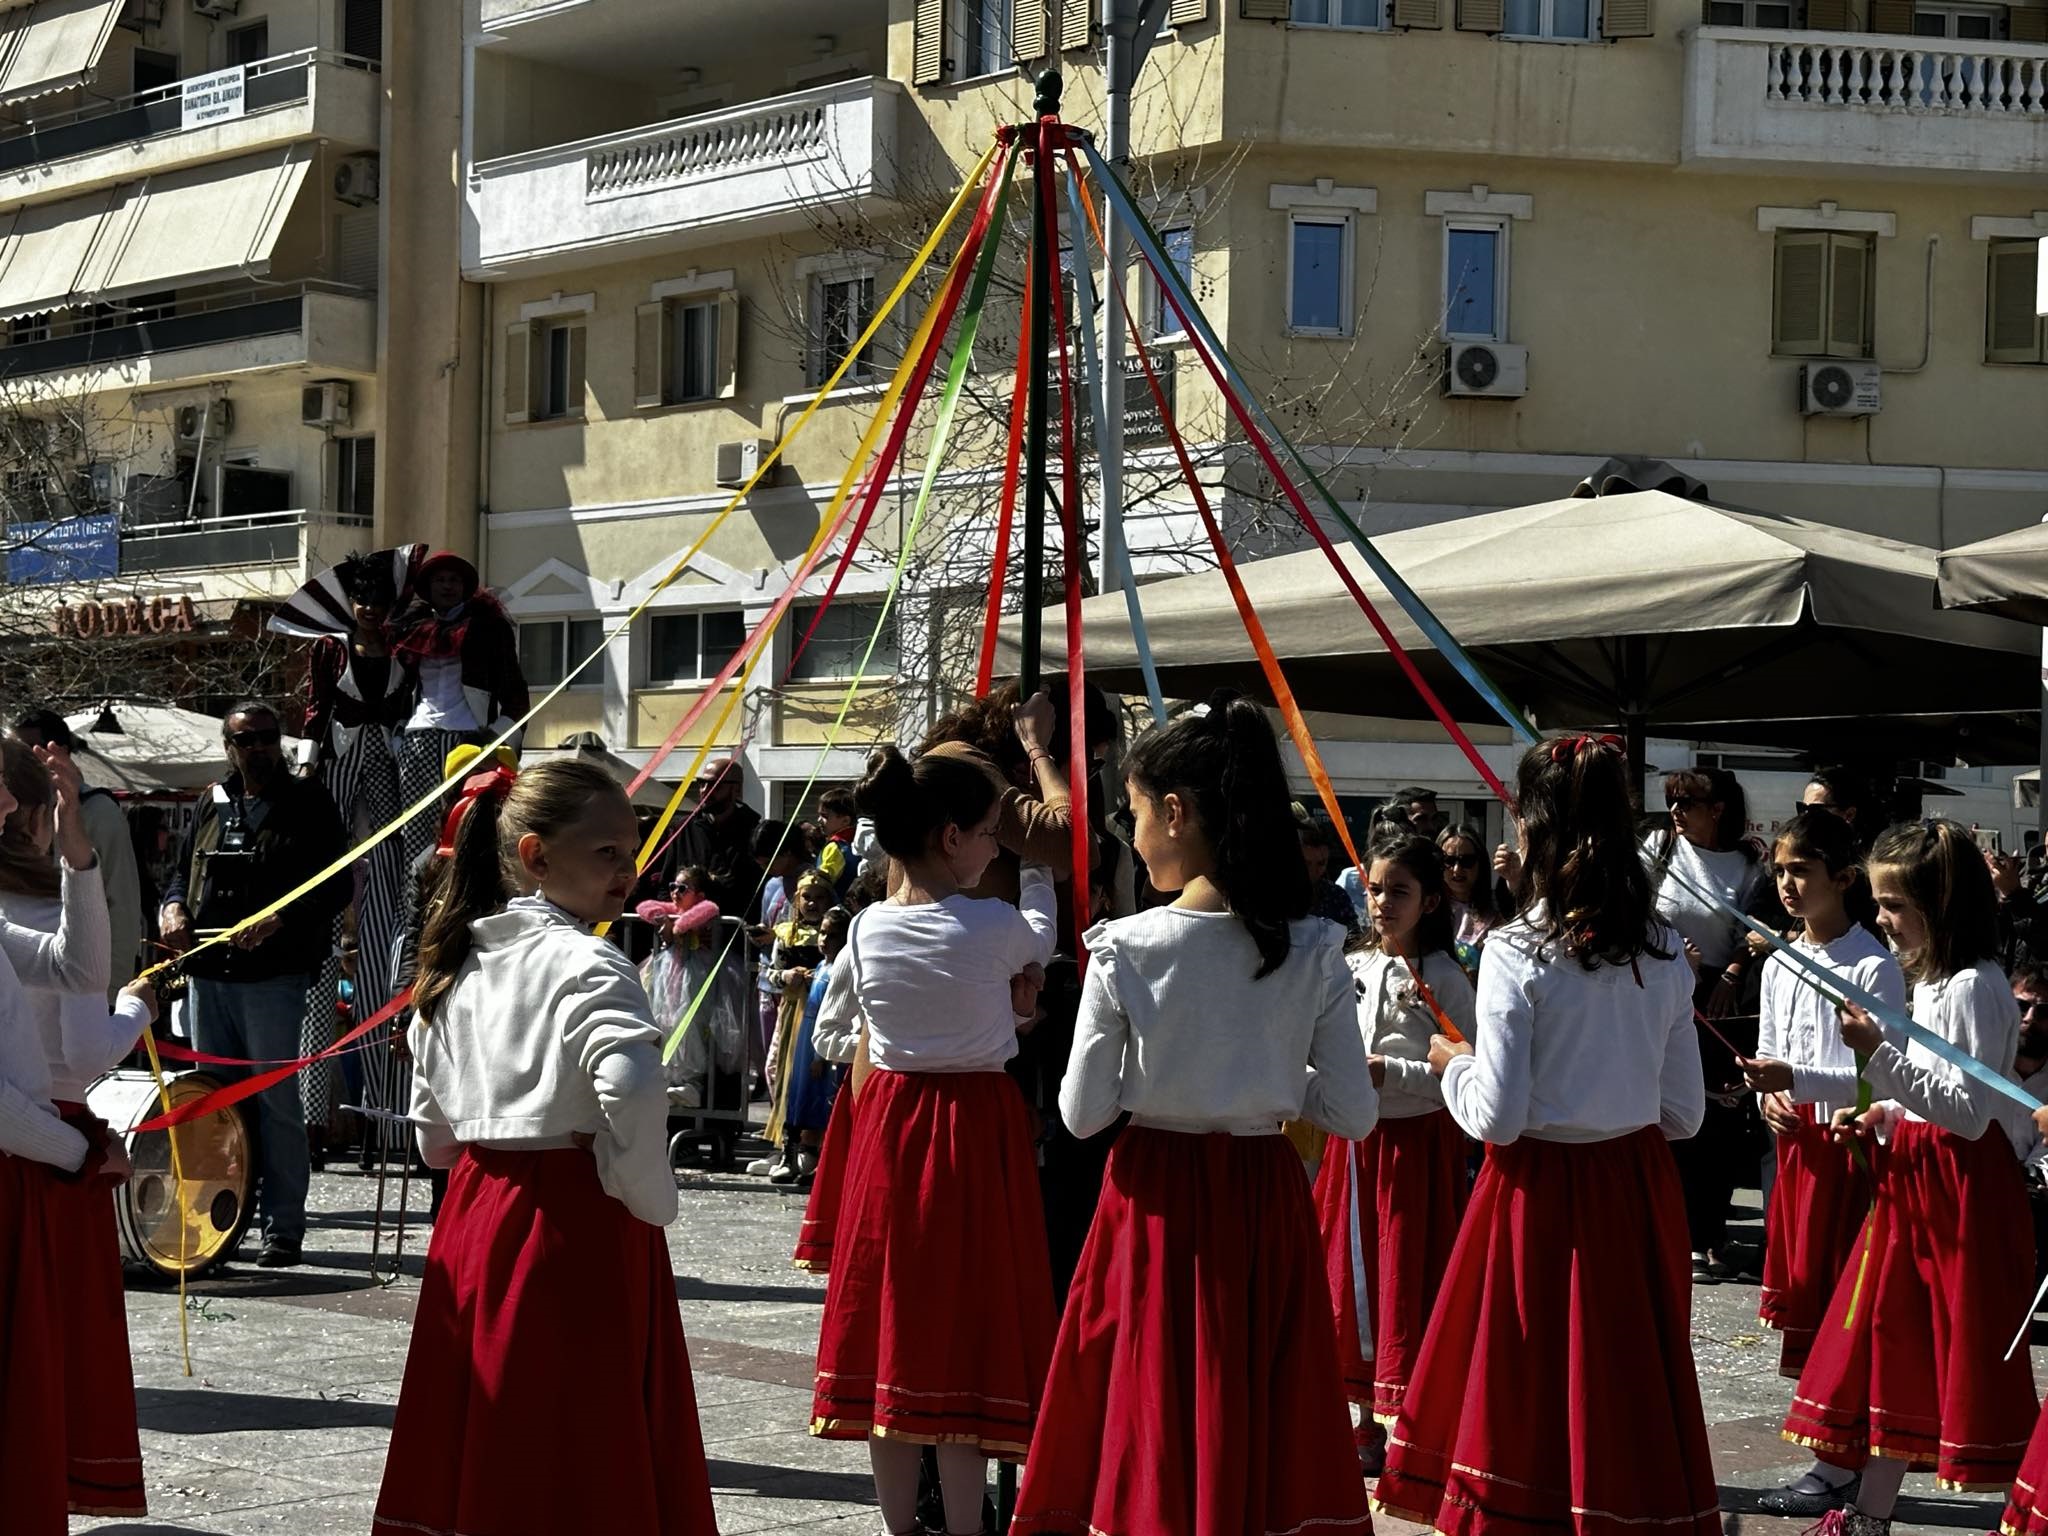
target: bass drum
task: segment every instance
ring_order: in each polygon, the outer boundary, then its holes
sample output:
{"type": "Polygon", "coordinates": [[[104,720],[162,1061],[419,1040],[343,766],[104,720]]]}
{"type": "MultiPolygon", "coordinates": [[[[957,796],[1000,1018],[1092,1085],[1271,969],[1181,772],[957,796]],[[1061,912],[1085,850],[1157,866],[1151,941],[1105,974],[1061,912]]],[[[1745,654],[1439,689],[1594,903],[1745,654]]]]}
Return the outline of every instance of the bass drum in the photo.
{"type": "MultiPolygon", "coordinates": [[[[183,1175],[181,1186],[171,1167],[169,1131],[138,1133],[133,1128],[160,1113],[154,1078],[146,1071],[117,1070],[98,1080],[88,1090],[87,1105],[126,1146],[134,1169],[131,1178],[112,1193],[123,1257],[167,1277],[197,1277],[227,1260],[239,1245],[249,1220],[253,1148],[240,1106],[235,1105],[175,1128],[183,1175]]],[[[205,1071],[166,1077],[168,1095],[173,1108],[197,1100],[223,1084],[205,1071]]]]}

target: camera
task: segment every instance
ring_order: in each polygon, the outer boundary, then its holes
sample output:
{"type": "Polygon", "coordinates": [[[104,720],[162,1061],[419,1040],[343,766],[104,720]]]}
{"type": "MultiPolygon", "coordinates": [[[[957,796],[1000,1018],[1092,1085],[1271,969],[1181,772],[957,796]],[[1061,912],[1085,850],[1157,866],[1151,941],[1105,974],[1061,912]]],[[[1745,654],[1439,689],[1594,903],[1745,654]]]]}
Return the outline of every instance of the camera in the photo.
{"type": "Polygon", "coordinates": [[[254,869],[254,849],[250,846],[251,836],[241,802],[232,799],[224,809],[220,821],[220,837],[216,847],[200,851],[200,909],[239,912],[250,905],[249,891],[254,869]]]}

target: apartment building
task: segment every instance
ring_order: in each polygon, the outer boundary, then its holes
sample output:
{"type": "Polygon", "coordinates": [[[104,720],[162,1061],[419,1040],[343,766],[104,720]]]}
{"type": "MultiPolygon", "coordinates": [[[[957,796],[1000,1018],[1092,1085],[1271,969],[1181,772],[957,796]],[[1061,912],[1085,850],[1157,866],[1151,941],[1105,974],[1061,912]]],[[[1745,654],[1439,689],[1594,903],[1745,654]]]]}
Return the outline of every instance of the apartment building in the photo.
{"type": "MultiPolygon", "coordinates": [[[[1372,529],[1560,496],[1609,454],[1671,459],[1727,503],[1839,522],[1928,545],[1955,544],[2037,518],[2048,498],[2048,354],[2033,306],[2038,242],[2048,226],[2048,7],[1901,0],[1166,0],[1133,96],[1133,184],[1229,349],[1372,529]]],[[[698,0],[681,13],[650,0],[476,0],[469,43],[464,271],[489,288],[486,567],[527,630],[536,673],[588,649],[693,540],[902,268],[889,221],[917,231],[1000,123],[1028,119],[1033,73],[1061,66],[1069,122],[1101,127],[1101,31],[1083,0],[790,0],[764,29],[745,0],[698,0]]],[[[855,369],[780,474],[725,525],[637,634],[612,643],[605,675],[563,695],[542,734],[595,728],[623,752],[651,749],[780,589],[873,406],[875,369],[855,369]]],[[[1155,286],[1134,274],[1129,291],[1226,518],[1249,555],[1293,543],[1155,286]]],[[[768,782],[806,777],[844,644],[736,712],[728,732],[768,782]]],[[[1141,574],[1183,569],[1199,540],[1154,427],[1129,413],[1130,545],[1141,574]]],[[[936,702],[911,684],[959,620],[939,592],[911,600],[895,644],[906,686],[879,690],[849,740],[936,702]]],[[[1465,770],[1379,734],[1330,753],[1347,788],[1418,776],[1460,793],[1465,770]]],[[[969,464],[949,503],[958,545],[973,550],[988,497],[969,464]]],[[[996,345],[984,373],[999,396],[1009,353],[996,345]]],[[[874,568],[852,578],[867,599],[886,579],[874,568]]]]}
{"type": "MultiPolygon", "coordinates": [[[[268,607],[336,558],[395,539],[473,537],[473,474],[452,502],[443,483],[388,490],[380,445],[417,455],[419,437],[446,428],[454,386],[416,327],[390,335],[390,304],[419,305],[422,289],[440,288],[449,317],[461,316],[452,185],[438,210],[407,194],[417,166],[386,153],[395,122],[414,155],[431,152],[418,91],[395,105],[387,60],[403,61],[405,81],[437,78],[449,104],[442,181],[452,155],[461,30],[427,6],[385,6],[382,0],[36,0],[0,9],[0,405],[10,622],[0,642],[18,662],[49,639],[73,654],[84,640],[104,664],[68,670],[78,693],[148,691],[163,681],[160,652],[174,645],[188,663],[173,674],[205,695],[279,684],[281,651],[260,638],[268,607]]],[[[466,377],[462,418],[474,436],[476,388],[466,377]]]]}

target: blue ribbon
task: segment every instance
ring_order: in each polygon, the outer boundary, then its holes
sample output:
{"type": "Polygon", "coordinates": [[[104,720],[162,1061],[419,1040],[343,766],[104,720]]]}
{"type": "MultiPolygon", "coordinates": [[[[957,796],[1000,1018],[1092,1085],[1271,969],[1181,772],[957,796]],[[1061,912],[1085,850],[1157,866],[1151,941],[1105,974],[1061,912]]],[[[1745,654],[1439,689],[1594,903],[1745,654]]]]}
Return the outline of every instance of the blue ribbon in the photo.
{"type": "MultiPolygon", "coordinates": [[[[1152,714],[1157,725],[1167,724],[1167,711],[1128,553],[1119,530],[1114,547],[1115,567],[1113,574],[1124,592],[1129,621],[1152,714]]],[[[1093,323],[1080,325],[1089,406],[1091,410],[1098,456],[1108,441],[1104,381],[1093,323]]],[[[1091,265],[1083,258],[1074,263],[1081,312],[1092,321],[1098,306],[1091,265]]],[[[1078,181],[1069,163],[1065,179],[1076,230],[1086,225],[1078,181]]],[[[1107,540],[1112,519],[1121,527],[1122,508],[1103,506],[1103,537],[1107,540]]]]}

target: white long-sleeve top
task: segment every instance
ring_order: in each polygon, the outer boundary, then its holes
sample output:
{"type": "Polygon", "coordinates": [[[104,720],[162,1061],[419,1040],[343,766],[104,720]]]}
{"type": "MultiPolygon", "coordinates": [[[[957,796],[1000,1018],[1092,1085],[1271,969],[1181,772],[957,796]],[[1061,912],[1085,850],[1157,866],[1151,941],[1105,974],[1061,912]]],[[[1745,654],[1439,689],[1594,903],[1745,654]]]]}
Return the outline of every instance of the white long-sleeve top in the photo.
{"type": "Polygon", "coordinates": [[[1590,971],[1552,944],[1547,959],[1529,922],[1519,919],[1492,930],[1482,957],[1477,991],[1474,1054],[1453,1058],[1443,1077],[1446,1106],[1469,1135],[1497,1146],[1525,1136],[1558,1142],[1591,1142],[1617,1138],[1657,1124],[1671,1140],[1692,1136],[1705,1116],[1704,1086],[1691,1009],[1693,980],[1675,931],[1658,923],[1650,938],[1667,959],[1644,952],[1633,966],[1604,964],[1590,971]]]}
{"type": "MultiPolygon", "coordinates": [[[[1762,972],[1758,1058],[1788,1061],[1793,1070],[1792,1101],[1813,1104],[1823,1122],[1837,1109],[1854,1105],[1857,1098],[1855,1052],[1841,1040],[1838,1008],[1809,981],[1806,972],[1775,952],[1762,972]]],[[[1901,968],[1882,942],[1861,925],[1852,925],[1847,932],[1825,945],[1794,939],[1793,946],[1816,964],[1900,1009],[1904,1008],[1905,988],[1901,968]]]]}
{"type": "MultiPolygon", "coordinates": [[[[1445,1108],[1441,1082],[1428,1066],[1430,1039],[1441,1027],[1417,987],[1407,960],[1376,949],[1350,955],[1349,964],[1356,984],[1358,1024],[1368,1057],[1379,1055],[1384,1061],[1384,1079],[1379,1091],[1381,1120],[1410,1118],[1445,1108]]],[[[1474,1033],[1474,989],[1453,956],[1435,952],[1419,961],[1423,981],[1460,1035],[1471,1041],[1474,1033]]]]}
{"type": "MultiPolygon", "coordinates": [[[[1656,895],[1657,914],[1699,949],[1703,971],[1719,971],[1734,958],[1744,941],[1744,929],[1734,920],[1673,880],[1674,872],[1699,891],[1716,893],[1740,911],[1747,911],[1764,876],[1764,866],[1747,850],[1705,851],[1682,836],[1672,836],[1668,862],[1656,895]]],[[[1644,858],[1653,868],[1665,842],[1661,834],[1644,845],[1644,858]]]]}
{"type": "MultiPolygon", "coordinates": [[[[1916,1041],[1902,1049],[1888,1038],[1869,1057],[1865,1075],[1875,1095],[1885,1103],[1889,1119],[1924,1120],[1973,1141],[2000,1115],[2006,1100],[1989,1086],[1970,1078],[1916,1041]]],[[[2013,1071],[2022,1020],[2008,980],[1996,964],[1985,960],[1941,980],[1918,982],[1912,990],[1912,1020],[1955,1044],[2002,1075],[2018,1081],[2013,1071]]]]}
{"type": "Polygon", "coordinates": [[[1046,964],[1054,951],[1057,918],[1053,884],[1044,865],[1026,864],[1021,871],[1019,903],[954,895],[932,903],[904,904],[890,898],[858,912],[820,1010],[820,1025],[831,1015],[833,1037],[843,1028],[848,1006],[856,1007],[867,1029],[869,1061],[875,1069],[904,1072],[999,1072],[1018,1049],[1010,981],[1029,964],[1046,964]],[[842,973],[850,979],[845,992],[836,986],[842,973]]]}
{"type": "Polygon", "coordinates": [[[667,1157],[667,1094],[660,1059],[661,1038],[636,971],[622,952],[542,897],[521,897],[471,925],[474,947],[430,1023],[416,1015],[408,1036],[417,1067],[410,1110],[423,1156],[432,1166],[450,1167],[464,1144],[519,1150],[570,1148],[577,1134],[590,1135],[602,1187],[643,1221],[663,1226],[678,1213],[677,1187],[667,1157]]]}
{"type": "Polygon", "coordinates": [[[1336,925],[1314,917],[1291,923],[1288,956],[1274,972],[1259,979],[1260,956],[1252,936],[1233,914],[1165,906],[1097,925],[1084,938],[1090,958],[1068,1067],[1060,1088],[1061,1117],[1077,1137],[1096,1135],[1126,1109],[1142,1124],[1190,1133],[1274,1134],[1286,1120],[1305,1118],[1342,1137],[1361,1139],[1377,1122],[1379,1105],[1359,1028],[1354,985],[1342,951],[1344,935],[1336,925]]]}
{"type": "MultiPolygon", "coordinates": [[[[104,991],[88,992],[33,986],[24,988],[25,1004],[43,1043],[48,1069],[50,1097],[57,1102],[83,1102],[88,1086],[126,1056],[150,1021],[147,1009],[140,999],[118,995],[111,1010],[104,991]]],[[[62,898],[0,892],[0,919],[33,930],[55,933],[62,920],[62,898]]]]}
{"type": "Polygon", "coordinates": [[[81,1167],[88,1149],[84,1136],[63,1122],[52,1106],[51,1076],[41,1031],[36,1027],[26,989],[31,987],[104,996],[110,964],[108,911],[98,869],[77,871],[62,865],[58,919],[51,929],[39,929],[0,919],[0,1150],[68,1171],[81,1167]]]}
{"type": "Polygon", "coordinates": [[[829,973],[825,994],[820,1003],[819,1014],[813,1025],[813,1052],[820,1059],[834,1064],[845,1065],[854,1062],[857,1056],[860,1036],[864,1028],[850,966],[834,964],[829,973]]]}

